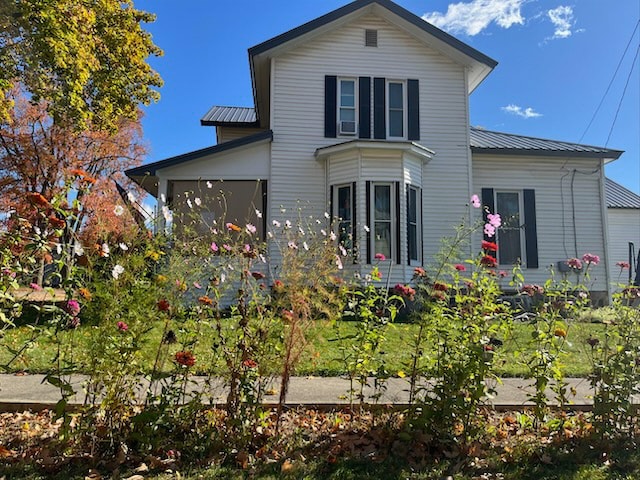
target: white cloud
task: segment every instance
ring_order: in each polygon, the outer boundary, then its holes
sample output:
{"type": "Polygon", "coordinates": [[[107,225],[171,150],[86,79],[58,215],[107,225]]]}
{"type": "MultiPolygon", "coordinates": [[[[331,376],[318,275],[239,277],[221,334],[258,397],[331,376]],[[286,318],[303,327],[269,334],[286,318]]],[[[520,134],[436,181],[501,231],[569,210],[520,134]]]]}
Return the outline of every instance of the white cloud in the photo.
{"type": "Polygon", "coordinates": [[[572,35],[572,28],[575,23],[573,11],[572,7],[568,6],[557,6],[559,7],[547,11],[547,15],[555,27],[554,35],[550,38],[558,39],[556,38],[567,38],[572,35]]]}
{"type": "Polygon", "coordinates": [[[473,0],[467,3],[462,2],[449,5],[446,14],[435,12],[425,14],[422,18],[437,27],[452,33],[462,33],[472,36],[479,34],[493,22],[497,23],[501,28],[509,28],[515,24],[523,25],[524,19],[521,13],[521,7],[528,0],[473,0]]]}
{"type": "Polygon", "coordinates": [[[543,115],[535,111],[530,107],[524,109],[517,105],[511,104],[505,107],[502,107],[502,110],[508,113],[516,115],[526,119],[531,118],[535,118],[540,117],[543,115]]]}

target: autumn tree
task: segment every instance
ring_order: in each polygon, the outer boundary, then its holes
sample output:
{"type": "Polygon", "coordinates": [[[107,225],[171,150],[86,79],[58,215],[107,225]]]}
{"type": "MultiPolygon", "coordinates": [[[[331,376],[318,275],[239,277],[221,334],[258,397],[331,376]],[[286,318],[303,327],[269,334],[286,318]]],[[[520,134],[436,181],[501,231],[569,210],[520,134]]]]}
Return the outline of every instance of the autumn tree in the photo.
{"type": "Polygon", "coordinates": [[[143,29],[143,23],[155,21],[153,15],[134,8],[133,0],[0,0],[0,119],[9,120],[11,112],[11,89],[19,83],[37,103],[45,99],[48,112],[57,124],[62,122],[84,131],[90,126],[95,129],[113,129],[118,127],[121,117],[136,121],[139,104],[147,104],[158,99],[159,95],[155,87],[161,87],[162,80],[146,61],[151,56],[159,56],[163,53],[153,42],[149,33],[143,29]]]}
{"type": "Polygon", "coordinates": [[[84,234],[91,241],[110,236],[115,238],[134,231],[137,226],[127,211],[120,215],[114,214],[117,205],[124,206],[115,186],[114,180],[127,183],[122,173],[126,169],[140,164],[146,151],[141,138],[141,126],[138,120],[122,119],[117,122],[118,129],[114,132],[90,129],[79,132],[72,131],[54,122],[49,114],[47,102],[34,103],[16,88],[9,93],[14,105],[10,112],[10,121],[0,122],[0,212],[15,212],[13,217],[28,218],[41,228],[47,228],[46,223],[56,223],[55,217],[41,212],[34,203],[51,202],[54,198],[67,197],[61,200],[75,209],[74,220],[63,226],[68,235],[84,234]]]}

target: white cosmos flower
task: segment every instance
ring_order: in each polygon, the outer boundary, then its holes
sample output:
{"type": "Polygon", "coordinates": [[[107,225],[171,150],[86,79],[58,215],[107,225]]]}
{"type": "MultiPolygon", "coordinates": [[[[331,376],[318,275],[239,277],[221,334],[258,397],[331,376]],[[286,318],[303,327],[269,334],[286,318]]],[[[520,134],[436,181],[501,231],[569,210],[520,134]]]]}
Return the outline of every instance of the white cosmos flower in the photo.
{"type": "Polygon", "coordinates": [[[207,188],[211,189],[213,186],[211,182],[209,181],[207,181],[206,184],[207,188]]]}
{"type": "Polygon", "coordinates": [[[128,249],[128,247],[126,243],[119,243],[119,248],[123,251],[127,251],[128,249]]]}
{"type": "Polygon", "coordinates": [[[365,231],[365,232],[369,233],[370,232],[370,228],[366,225],[363,226],[363,227],[365,231]]]}
{"type": "Polygon", "coordinates": [[[128,198],[130,202],[134,202],[136,201],[136,197],[132,192],[128,192],[127,194],[127,198],[128,198]]]}
{"type": "Polygon", "coordinates": [[[280,228],[281,225],[279,221],[275,220],[272,221],[273,226],[277,227],[275,228],[280,228]]]}
{"type": "Polygon", "coordinates": [[[108,244],[107,243],[103,243],[101,247],[102,256],[107,257],[109,256],[110,252],[110,248],[108,244]]]}
{"type": "Polygon", "coordinates": [[[124,207],[120,205],[116,205],[113,211],[114,214],[119,217],[119,216],[123,215],[124,211],[124,207]]]}
{"type": "Polygon", "coordinates": [[[76,256],[80,256],[84,255],[84,250],[82,246],[79,242],[75,242],[74,245],[73,249],[74,253],[76,256]]]}
{"type": "Polygon", "coordinates": [[[262,218],[262,216],[263,216],[261,211],[257,209],[256,208],[255,213],[257,218],[262,218]]]}
{"type": "Polygon", "coordinates": [[[193,205],[190,199],[187,199],[187,202],[186,202],[189,208],[192,209],[193,207],[193,205]]]}
{"type": "Polygon", "coordinates": [[[56,252],[59,256],[62,252],[62,244],[60,243],[56,243],[55,245],[56,249],[56,252]]]}
{"type": "Polygon", "coordinates": [[[308,251],[309,249],[309,247],[306,241],[304,243],[303,241],[303,246],[304,250],[308,251]]]}
{"type": "Polygon", "coordinates": [[[326,219],[329,219],[330,218],[330,214],[327,212],[325,212],[324,215],[326,219]]]}
{"type": "Polygon", "coordinates": [[[332,230],[330,233],[330,237],[331,241],[335,241],[337,237],[335,233],[332,230]]]}
{"type": "Polygon", "coordinates": [[[124,267],[118,264],[114,266],[112,270],[112,275],[114,279],[118,279],[121,274],[125,271],[124,267]]]}
{"type": "Polygon", "coordinates": [[[198,197],[197,196],[194,200],[195,204],[199,207],[201,206],[202,202],[200,198],[198,197]]]}

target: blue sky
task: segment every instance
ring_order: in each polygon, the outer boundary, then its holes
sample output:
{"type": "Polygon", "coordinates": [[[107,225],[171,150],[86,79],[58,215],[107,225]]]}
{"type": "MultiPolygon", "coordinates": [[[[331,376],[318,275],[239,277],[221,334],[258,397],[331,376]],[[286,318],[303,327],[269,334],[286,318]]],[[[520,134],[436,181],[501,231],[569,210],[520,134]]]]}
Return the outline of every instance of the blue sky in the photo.
{"type": "MultiPolygon", "coordinates": [[[[426,19],[500,63],[470,97],[470,124],[492,130],[608,147],[625,151],[622,157],[606,167],[607,176],[636,192],[640,192],[640,62],[637,58],[640,40],[640,31],[634,31],[640,18],[640,2],[635,0],[467,0],[456,2],[442,0],[396,0],[401,6],[426,19]],[[602,104],[585,134],[601,100],[602,104]],[[613,77],[608,93],[604,95],[613,77]]],[[[146,162],[155,161],[215,144],[214,127],[202,127],[198,122],[211,105],[253,106],[247,51],[252,46],[346,4],[348,0],[233,0],[190,0],[182,2],[167,0],[137,0],[136,7],[157,14],[157,21],[146,26],[165,53],[163,57],[151,61],[165,81],[159,102],[145,109],[144,131],[151,150],[146,162]]]]}

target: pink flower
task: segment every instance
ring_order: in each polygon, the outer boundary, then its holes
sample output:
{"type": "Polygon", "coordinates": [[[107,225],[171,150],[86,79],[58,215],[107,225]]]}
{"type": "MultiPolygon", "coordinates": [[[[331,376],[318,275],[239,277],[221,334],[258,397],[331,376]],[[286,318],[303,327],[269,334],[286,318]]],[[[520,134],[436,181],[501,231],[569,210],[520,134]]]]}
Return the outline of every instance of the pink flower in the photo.
{"type": "Polygon", "coordinates": [[[335,259],[336,267],[339,269],[337,270],[342,270],[343,268],[343,264],[340,257],[337,255],[335,255],[335,259]]]}
{"type": "Polygon", "coordinates": [[[581,270],[583,265],[582,264],[581,260],[580,260],[576,258],[571,258],[565,261],[565,263],[571,268],[577,270],[581,270]]]}
{"type": "Polygon", "coordinates": [[[474,194],[471,198],[471,205],[475,208],[480,208],[481,206],[480,200],[478,196],[479,195],[474,194]]]}
{"type": "Polygon", "coordinates": [[[232,249],[232,247],[231,246],[227,244],[223,244],[223,248],[227,251],[231,251],[232,249]]]}
{"type": "Polygon", "coordinates": [[[495,234],[495,227],[489,223],[486,223],[484,227],[484,234],[489,238],[494,236],[495,234]]]}
{"type": "Polygon", "coordinates": [[[374,259],[380,261],[384,261],[386,260],[386,256],[384,254],[380,253],[376,253],[374,256],[374,259]]]}
{"type": "Polygon", "coordinates": [[[461,272],[466,271],[466,269],[465,265],[461,264],[456,264],[454,267],[456,270],[461,272]]]}
{"type": "Polygon", "coordinates": [[[524,285],[522,288],[522,292],[530,296],[533,296],[537,294],[540,295],[544,294],[544,289],[540,285],[534,284],[527,284],[529,285],[524,285]]]}
{"type": "Polygon", "coordinates": [[[30,288],[31,288],[36,291],[38,291],[42,290],[42,287],[36,283],[30,283],[30,288]]]}
{"type": "Polygon", "coordinates": [[[81,308],[79,302],[75,300],[71,299],[66,304],[64,308],[66,312],[70,314],[71,316],[76,317],[79,313],[81,308]]]}
{"type": "Polygon", "coordinates": [[[201,289],[203,287],[197,282],[193,282],[193,286],[197,289],[201,289]]]}
{"type": "Polygon", "coordinates": [[[616,262],[616,266],[620,267],[622,270],[626,269],[630,269],[630,265],[628,262],[620,261],[618,262],[616,262]]]}
{"type": "Polygon", "coordinates": [[[219,250],[219,248],[216,242],[212,242],[210,247],[213,252],[218,252],[219,250]]]}
{"type": "Polygon", "coordinates": [[[498,272],[498,276],[501,278],[504,278],[508,276],[508,273],[505,271],[502,270],[498,272]]]}
{"type": "Polygon", "coordinates": [[[488,213],[490,214],[487,214],[488,223],[492,225],[493,227],[498,228],[501,226],[501,217],[498,213],[494,214],[488,213]]]}
{"type": "Polygon", "coordinates": [[[250,224],[247,224],[245,228],[246,228],[247,233],[251,234],[255,234],[257,229],[256,228],[254,225],[249,223],[250,224]]]}
{"type": "Polygon", "coordinates": [[[598,265],[600,261],[600,257],[597,255],[589,253],[585,253],[582,257],[583,262],[589,265],[589,264],[598,265]]]}
{"type": "Polygon", "coordinates": [[[123,321],[118,321],[120,322],[117,322],[117,329],[123,332],[127,331],[129,329],[128,325],[124,322],[123,321]]]}

